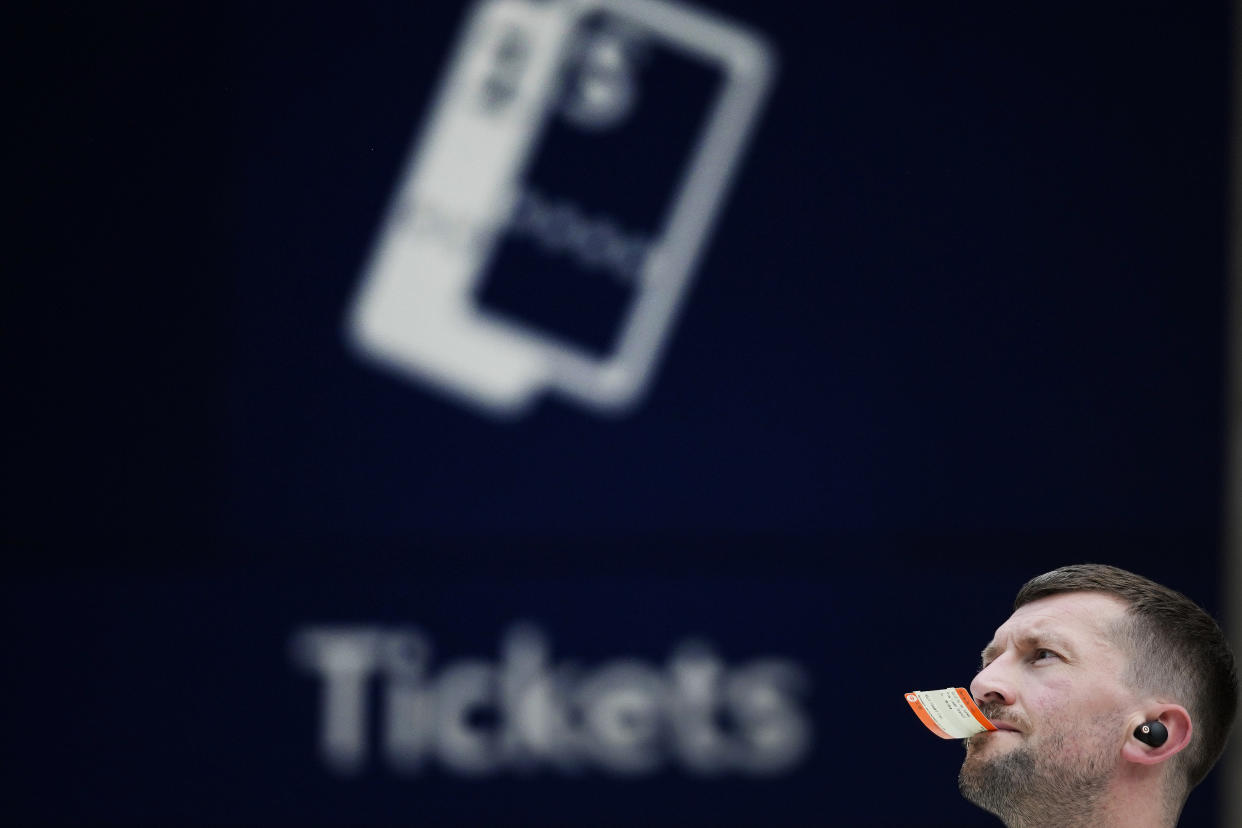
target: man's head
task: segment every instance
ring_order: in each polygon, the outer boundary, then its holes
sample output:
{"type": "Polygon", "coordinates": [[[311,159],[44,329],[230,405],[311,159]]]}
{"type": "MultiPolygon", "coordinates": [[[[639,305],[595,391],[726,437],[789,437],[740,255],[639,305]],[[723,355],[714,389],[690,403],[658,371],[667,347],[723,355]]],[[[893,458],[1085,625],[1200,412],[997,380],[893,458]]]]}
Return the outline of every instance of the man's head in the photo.
{"type": "Polygon", "coordinates": [[[981,670],[971,685],[972,694],[1001,730],[969,739],[959,783],[966,797],[1012,824],[1074,824],[1109,806],[1109,795],[1135,784],[1175,817],[1191,788],[1201,781],[1221,753],[1236,711],[1237,685],[1233,658],[1219,627],[1201,608],[1179,593],[1127,571],[1103,565],[1075,565],[1034,577],[1018,591],[1014,613],[997,631],[984,653],[981,670]],[[1169,738],[1157,748],[1137,741],[1132,733],[1143,721],[1158,720],[1169,730],[1169,738]]]}

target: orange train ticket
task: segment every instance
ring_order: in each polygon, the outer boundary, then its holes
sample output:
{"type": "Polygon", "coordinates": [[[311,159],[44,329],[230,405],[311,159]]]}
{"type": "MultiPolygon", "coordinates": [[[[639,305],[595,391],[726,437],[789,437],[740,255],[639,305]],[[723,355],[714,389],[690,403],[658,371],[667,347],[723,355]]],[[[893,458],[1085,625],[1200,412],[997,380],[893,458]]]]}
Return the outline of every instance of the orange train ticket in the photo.
{"type": "Polygon", "coordinates": [[[963,739],[985,731],[993,731],[997,729],[982,713],[965,688],[958,687],[931,691],[913,691],[905,694],[905,698],[917,716],[929,730],[944,739],[963,739]]]}

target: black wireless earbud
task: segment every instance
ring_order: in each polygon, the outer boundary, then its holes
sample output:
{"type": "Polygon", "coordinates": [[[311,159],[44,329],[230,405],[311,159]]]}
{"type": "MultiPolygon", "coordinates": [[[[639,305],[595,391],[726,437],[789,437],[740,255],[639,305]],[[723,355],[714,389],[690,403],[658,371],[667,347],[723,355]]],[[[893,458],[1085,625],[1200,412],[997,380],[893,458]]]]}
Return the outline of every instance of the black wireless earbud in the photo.
{"type": "Polygon", "coordinates": [[[1134,737],[1139,740],[1152,747],[1159,747],[1165,742],[1168,736],[1168,732],[1165,726],[1161,722],[1155,720],[1142,723],[1134,732],[1134,737]]]}

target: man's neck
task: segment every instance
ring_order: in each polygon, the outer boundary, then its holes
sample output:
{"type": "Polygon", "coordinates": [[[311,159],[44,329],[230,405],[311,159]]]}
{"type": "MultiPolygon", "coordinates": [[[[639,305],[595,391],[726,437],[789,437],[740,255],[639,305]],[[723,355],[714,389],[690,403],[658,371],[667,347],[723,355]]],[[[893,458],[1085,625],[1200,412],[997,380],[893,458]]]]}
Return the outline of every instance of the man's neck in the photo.
{"type": "Polygon", "coordinates": [[[1001,816],[1006,828],[1176,828],[1181,808],[1174,810],[1158,794],[1154,796],[1148,791],[1123,791],[1111,789],[1095,803],[1069,802],[1052,803],[1043,808],[1022,808],[1022,812],[1001,816]]]}

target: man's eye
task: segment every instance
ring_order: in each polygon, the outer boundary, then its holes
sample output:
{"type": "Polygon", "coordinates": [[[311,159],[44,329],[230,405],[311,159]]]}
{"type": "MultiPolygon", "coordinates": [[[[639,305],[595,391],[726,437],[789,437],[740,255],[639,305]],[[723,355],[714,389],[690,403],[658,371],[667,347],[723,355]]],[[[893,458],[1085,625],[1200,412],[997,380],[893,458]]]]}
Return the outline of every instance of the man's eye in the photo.
{"type": "Polygon", "coordinates": [[[1032,661],[1039,661],[1059,658],[1058,654],[1050,650],[1041,648],[1034,651],[1032,661]]]}

